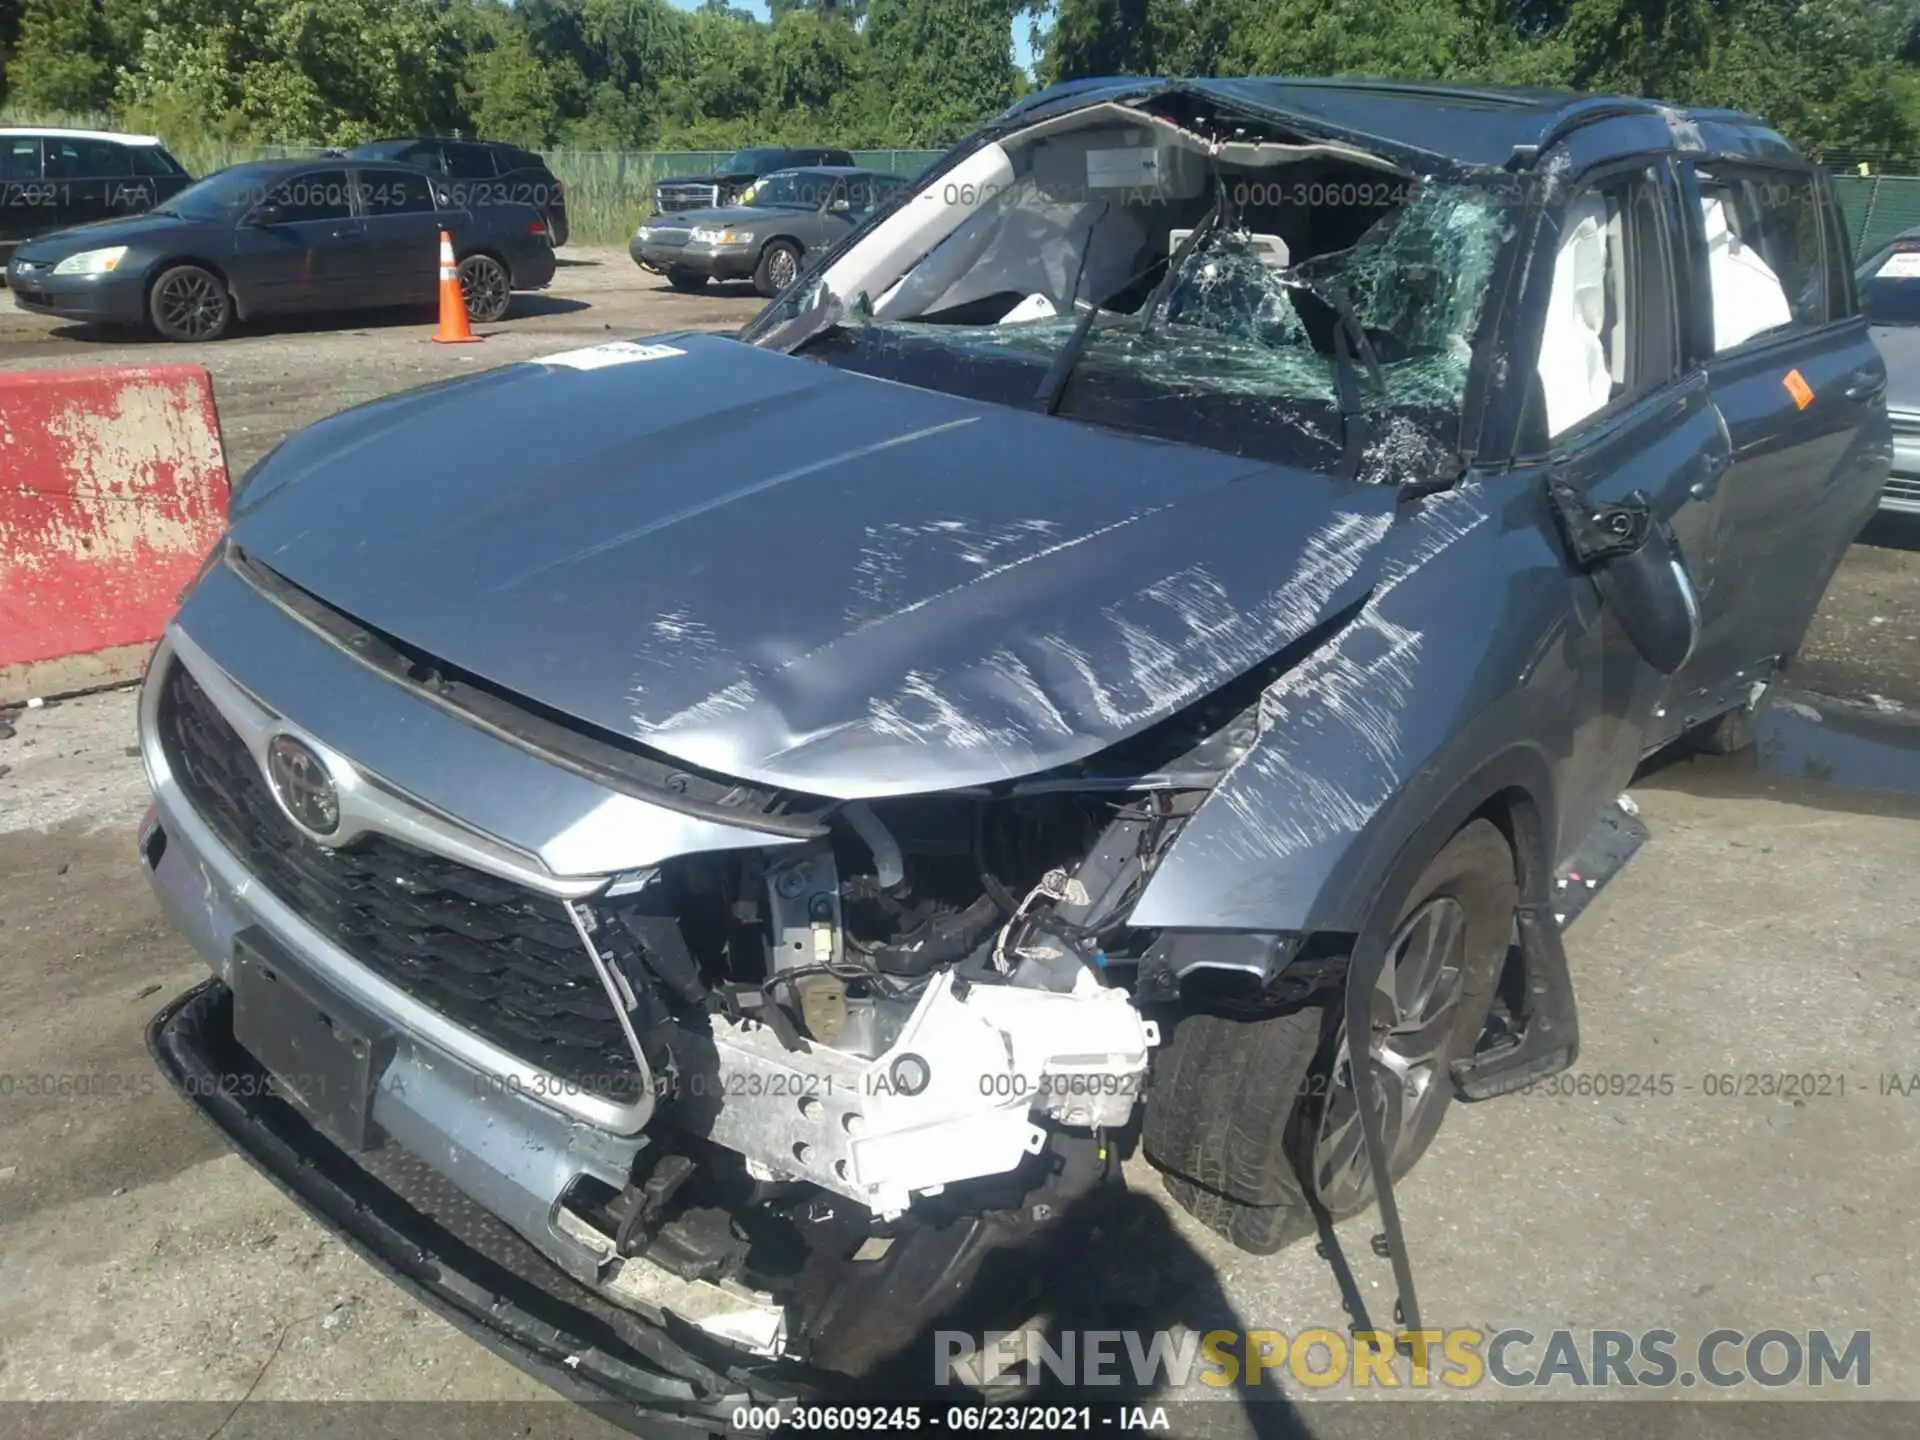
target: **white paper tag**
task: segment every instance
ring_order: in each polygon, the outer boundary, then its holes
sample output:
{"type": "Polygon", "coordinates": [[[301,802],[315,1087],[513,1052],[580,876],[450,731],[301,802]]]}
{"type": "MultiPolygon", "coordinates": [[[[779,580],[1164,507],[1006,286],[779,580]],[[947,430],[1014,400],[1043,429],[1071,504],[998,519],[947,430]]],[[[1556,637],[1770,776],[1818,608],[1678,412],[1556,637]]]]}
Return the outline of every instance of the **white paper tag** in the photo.
{"type": "Polygon", "coordinates": [[[1090,149],[1087,153],[1087,180],[1090,189],[1107,189],[1154,188],[1159,185],[1158,152],[1154,146],[1106,149],[1090,149]]]}
{"type": "Polygon", "coordinates": [[[1903,251],[1892,254],[1876,273],[1875,278],[1904,279],[1920,277],[1920,251],[1903,251]]]}
{"type": "Polygon", "coordinates": [[[549,366],[559,366],[585,371],[626,364],[683,356],[686,352],[673,346],[625,341],[618,341],[537,358],[534,363],[549,366]]]}

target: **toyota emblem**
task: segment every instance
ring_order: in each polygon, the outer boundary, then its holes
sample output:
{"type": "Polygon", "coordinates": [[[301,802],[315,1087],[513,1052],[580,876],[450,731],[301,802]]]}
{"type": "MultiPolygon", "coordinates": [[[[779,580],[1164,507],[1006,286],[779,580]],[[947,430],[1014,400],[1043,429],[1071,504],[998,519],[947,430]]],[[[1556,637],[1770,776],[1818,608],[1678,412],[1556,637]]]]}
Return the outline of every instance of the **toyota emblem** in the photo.
{"type": "Polygon", "coordinates": [[[338,829],[340,820],[338,792],[325,764],[311,748],[291,736],[279,735],[272,739],[267,750],[268,772],[275,793],[286,813],[302,828],[317,836],[331,835],[338,829]]]}

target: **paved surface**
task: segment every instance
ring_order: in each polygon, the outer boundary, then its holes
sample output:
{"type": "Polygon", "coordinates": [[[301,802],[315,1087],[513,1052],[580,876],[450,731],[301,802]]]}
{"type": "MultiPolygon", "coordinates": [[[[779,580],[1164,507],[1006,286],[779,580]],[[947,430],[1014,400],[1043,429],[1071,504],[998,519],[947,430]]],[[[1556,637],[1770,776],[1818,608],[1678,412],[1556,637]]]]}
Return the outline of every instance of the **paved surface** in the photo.
{"type": "MultiPolygon", "coordinates": [[[[1920,1199],[1909,1177],[1920,1138],[1920,1098],[1883,1094],[1883,1075],[1920,1072],[1913,1022],[1920,985],[1910,937],[1920,928],[1920,803],[1766,779],[1741,761],[1687,761],[1644,778],[1634,790],[1655,836],[1569,937],[1582,1002],[1584,1075],[1673,1076],[1672,1095],[1539,1095],[1456,1109],[1435,1148],[1402,1189],[1402,1205],[1430,1325],[1669,1328],[1694,1341],[1712,1327],[1872,1330],[1874,1395],[1920,1398],[1920,1317],[1914,1304],[1920,1199]],[[1703,1076],[1746,1073],[1844,1076],[1845,1092],[1805,1100],[1707,1095],[1703,1076]]],[[[142,1026],[162,1002],[201,977],[199,964],[165,926],[136,872],[130,831],[143,803],[127,692],[16,713],[17,736],[0,742],[0,957],[0,1399],[356,1399],[540,1400],[538,1387],[402,1297],[230,1155],[158,1081],[142,1048],[142,1026]],[[82,1076],[84,1093],[48,1094],[39,1076],[82,1076]]],[[[1134,1164],[1147,1234],[1099,1254],[1088,1271],[1138,1299],[1128,1325],[1345,1330],[1335,1272],[1306,1245],[1264,1260],[1238,1253],[1166,1208],[1151,1173],[1134,1164]]],[[[1268,1408],[1216,1403],[1183,1427],[1217,1434],[1272,1433],[1268,1408]]],[[[1363,1293],[1382,1307],[1387,1267],[1367,1254],[1365,1218],[1340,1232],[1363,1293]]]]}
{"type": "MultiPolygon", "coordinates": [[[[1692,1341],[1713,1327],[1872,1330],[1874,1395],[1920,1399],[1920,1308],[1915,1305],[1920,1198],[1909,1176],[1920,1137],[1920,1097],[1886,1093],[1885,1075],[1920,1076],[1913,935],[1920,929],[1920,803],[1766,778],[1741,761],[1689,760],[1654,773],[1634,788],[1655,837],[1569,937],[1583,1009],[1582,1075],[1673,1077],[1671,1095],[1542,1095],[1459,1108],[1400,1196],[1429,1325],[1670,1328],[1692,1341]],[[1839,1077],[1846,1091],[1803,1099],[1709,1095],[1702,1077],[1784,1074],[1839,1077]]],[[[270,1402],[322,1398],[527,1402],[524,1411],[408,1411],[406,1435],[609,1433],[414,1305],[323,1233],[222,1147],[157,1079],[141,1043],[149,1015],[203,972],[162,921],[134,865],[131,828],[144,802],[128,692],[115,692],[12,715],[18,734],[0,741],[0,959],[0,1400],[199,1401],[167,1414],[169,1432],[198,1437],[297,1432],[313,1418],[270,1402]]],[[[611,251],[562,270],[556,289],[477,347],[432,347],[426,319],[273,330],[198,349],[102,342],[0,310],[0,366],[196,358],[213,368],[236,471],[294,426],[393,389],[556,349],[681,326],[733,327],[755,310],[750,296],[673,296],[611,251]]],[[[1334,1270],[1307,1245],[1264,1260],[1237,1253],[1166,1207],[1151,1173],[1134,1164],[1144,1233],[1089,1255],[1086,1272],[1136,1298],[1130,1326],[1345,1330],[1334,1270]]],[[[1909,537],[1892,534],[1850,556],[1811,640],[1801,683],[1920,708],[1920,565],[1909,537]]],[[[1281,1407],[1216,1404],[1182,1427],[1225,1435],[1282,1433],[1281,1407]]],[[[1387,1267],[1367,1254],[1365,1217],[1340,1231],[1363,1293],[1382,1306],[1387,1267]]],[[[112,1411],[33,1414],[31,1433],[122,1433],[112,1411]]],[[[1268,1394],[1304,1396],[1290,1378],[1268,1394]]]]}

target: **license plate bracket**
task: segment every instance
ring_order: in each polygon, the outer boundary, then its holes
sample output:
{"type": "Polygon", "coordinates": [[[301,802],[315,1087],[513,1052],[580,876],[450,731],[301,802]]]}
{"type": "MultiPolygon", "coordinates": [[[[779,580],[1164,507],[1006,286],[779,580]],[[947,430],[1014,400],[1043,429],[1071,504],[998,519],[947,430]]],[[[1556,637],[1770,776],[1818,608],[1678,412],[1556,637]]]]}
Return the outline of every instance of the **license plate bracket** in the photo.
{"type": "Polygon", "coordinates": [[[394,1052],[394,1037],[369,1014],[280,956],[268,939],[250,931],[235,938],[230,974],[235,1040],[256,1059],[272,1079],[274,1092],[291,1104],[318,1130],[352,1153],[375,1148],[385,1138],[372,1119],[372,1101],[380,1079],[394,1052]]]}

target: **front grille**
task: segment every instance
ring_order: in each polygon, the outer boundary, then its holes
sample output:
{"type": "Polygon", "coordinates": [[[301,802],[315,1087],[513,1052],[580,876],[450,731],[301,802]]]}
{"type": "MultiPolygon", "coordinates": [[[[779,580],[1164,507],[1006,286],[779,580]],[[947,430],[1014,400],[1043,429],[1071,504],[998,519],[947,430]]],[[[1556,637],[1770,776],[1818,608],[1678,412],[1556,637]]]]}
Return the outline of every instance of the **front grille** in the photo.
{"type": "Polygon", "coordinates": [[[191,805],[246,869],[320,934],[372,971],[455,1023],[544,1071],[610,1100],[627,1101],[638,1096],[638,1076],[616,1014],[560,902],[509,881],[381,836],[367,836],[334,850],[309,840],[282,813],[248,750],[185,667],[175,661],[164,678],[158,710],[159,736],[172,773],[191,805]]]}
{"type": "Polygon", "coordinates": [[[656,189],[656,207],[663,212],[674,212],[711,207],[718,204],[719,196],[718,187],[710,184],[688,185],[663,185],[656,189]]]}
{"type": "Polygon", "coordinates": [[[1883,499],[1907,505],[1920,506],[1920,478],[1898,475],[1894,475],[1887,480],[1883,493],[1883,499]]]}

